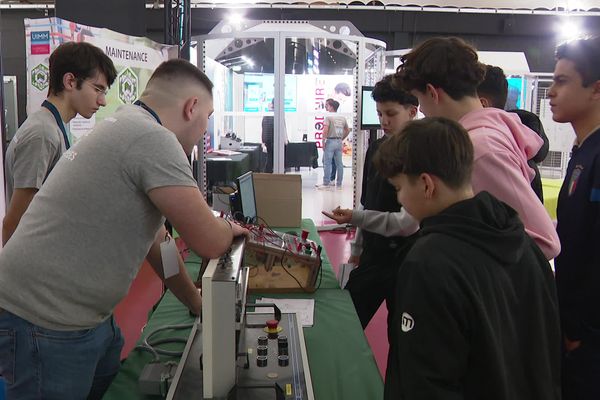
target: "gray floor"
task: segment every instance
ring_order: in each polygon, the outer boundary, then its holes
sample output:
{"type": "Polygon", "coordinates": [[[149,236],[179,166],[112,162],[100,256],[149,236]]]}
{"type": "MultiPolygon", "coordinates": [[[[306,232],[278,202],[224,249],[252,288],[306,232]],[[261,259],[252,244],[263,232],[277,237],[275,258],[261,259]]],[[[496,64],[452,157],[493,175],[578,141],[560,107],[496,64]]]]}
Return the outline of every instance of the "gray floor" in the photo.
{"type": "Polygon", "coordinates": [[[297,172],[291,172],[300,174],[302,177],[302,217],[312,219],[317,226],[327,223],[332,223],[333,221],[321,214],[322,210],[330,211],[338,206],[345,208],[353,208],[352,170],[349,166],[344,169],[344,177],[342,189],[333,188],[321,189],[317,189],[315,185],[322,182],[323,172],[323,168],[312,169],[304,168],[297,172]]]}

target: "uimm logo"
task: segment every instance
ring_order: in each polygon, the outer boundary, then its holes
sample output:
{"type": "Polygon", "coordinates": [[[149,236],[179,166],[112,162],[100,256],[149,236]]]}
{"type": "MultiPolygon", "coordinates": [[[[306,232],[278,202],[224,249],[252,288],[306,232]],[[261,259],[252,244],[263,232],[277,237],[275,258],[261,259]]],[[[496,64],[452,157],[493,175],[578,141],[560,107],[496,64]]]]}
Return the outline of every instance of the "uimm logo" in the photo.
{"type": "Polygon", "coordinates": [[[36,32],[31,32],[31,54],[50,54],[50,31],[38,31],[36,32]]]}

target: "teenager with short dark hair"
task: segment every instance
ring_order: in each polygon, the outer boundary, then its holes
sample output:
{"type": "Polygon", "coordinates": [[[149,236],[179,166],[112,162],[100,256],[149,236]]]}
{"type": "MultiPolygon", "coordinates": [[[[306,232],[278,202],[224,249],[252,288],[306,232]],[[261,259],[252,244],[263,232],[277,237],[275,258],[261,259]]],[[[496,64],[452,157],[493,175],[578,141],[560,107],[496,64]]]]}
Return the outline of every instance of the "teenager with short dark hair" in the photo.
{"type": "Polygon", "coordinates": [[[49,96],[43,103],[41,109],[31,114],[17,131],[7,149],[5,158],[6,194],[7,212],[2,225],[2,239],[4,244],[10,239],[33,198],[56,164],[64,151],[68,150],[71,144],[68,133],[68,123],[78,114],[89,120],[99,108],[106,105],[106,93],[116,77],[116,70],[110,58],[100,49],[88,43],[78,43],[70,42],[61,45],[54,50],[49,59],[49,96]]]}
{"type": "Polygon", "coordinates": [[[397,191],[397,201],[422,224],[416,239],[398,271],[393,312],[389,329],[390,343],[384,393],[384,399],[415,399],[560,400],[560,337],[556,293],[551,269],[543,254],[527,234],[515,210],[485,191],[474,194],[471,184],[474,150],[468,133],[457,123],[445,118],[427,118],[408,123],[400,135],[393,136],[378,152],[374,162],[383,176],[388,178],[397,191]]]}
{"type": "Polygon", "coordinates": [[[553,119],[561,123],[571,123],[576,135],[576,139],[558,200],[557,213],[557,229],[563,251],[555,260],[556,276],[565,349],[563,360],[563,400],[595,400],[600,398],[600,256],[597,248],[600,241],[600,69],[598,65],[600,58],[600,37],[570,41],[558,46],[556,53],[557,61],[554,72],[553,83],[548,92],[553,119]]]}
{"type": "Polygon", "coordinates": [[[355,238],[351,246],[351,256],[348,262],[357,265],[350,275],[345,288],[349,291],[363,328],[365,328],[384,300],[389,310],[393,305],[393,289],[398,266],[401,259],[402,250],[410,246],[411,239],[404,238],[418,231],[418,223],[401,206],[396,200],[395,190],[385,178],[381,177],[372,162],[378,148],[385,145],[390,137],[400,133],[405,124],[416,117],[418,102],[414,96],[394,84],[392,75],[388,75],[375,84],[372,94],[384,135],[370,145],[365,156],[361,196],[361,208],[354,210],[337,208],[330,213],[325,211],[324,214],[340,223],[351,223],[358,227],[355,238]]]}
{"type": "Polygon", "coordinates": [[[548,259],[554,258],[560,251],[560,244],[556,232],[548,214],[530,186],[534,174],[526,162],[542,147],[542,141],[537,134],[522,124],[516,115],[494,108],[483,108],[477,94],[477,87],[484,77],[486,67],[478,61],[476,50],[459,38],[433,38],[426,41],[402,57],[403,64],[398,68],[397,77],[405,88],[410,91],[419,99],[420,109],[427,116],[441,116],[460,122],[469,133],[475,149],[475,154],[472,184],[475,192],[488,191],[515,209],[524,223],[527,232],[540,247],[548,259]]]}
{"type": "Polygon", "coordinates": [[[485,65],[485,75],[483,81],[478,85],[477,92],[481,102],[484,107],[493,107],[504,110],[508,93],[508,82],[502,68],[490,65],[485,65]]]}

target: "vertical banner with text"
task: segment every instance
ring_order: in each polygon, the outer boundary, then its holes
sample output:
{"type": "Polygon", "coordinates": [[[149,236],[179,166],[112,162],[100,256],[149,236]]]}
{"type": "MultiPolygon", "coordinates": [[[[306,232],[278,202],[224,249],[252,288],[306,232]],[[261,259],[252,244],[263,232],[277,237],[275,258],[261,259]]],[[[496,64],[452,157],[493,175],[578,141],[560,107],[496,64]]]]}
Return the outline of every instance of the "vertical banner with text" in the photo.
{"type": "MultiPolygon", "coordinates": [[[[321,158],[323,145],[323,130],[325,118],[329,114],[324,112],[326,99],[333,99],[339,103],[339,107],[336,114],[346,118],[349,127],[353,127],[353,121],[354,115],[353,110],[354,94],[352,93],[353,81],[353,77],[349,75],[307,75],[299,78],[301,87],[306,88],[304,95],[310,96],[304,100],[308,103],[307,110],[315,113],[313,117],[307,120],[309,136],[309,140],[316,142],[319,154],[319,159],[321,158]]],[[[352,140],[350,135],[343,143],[343,154],[345,165],[351,163],[352,147],[352,140]]]]}

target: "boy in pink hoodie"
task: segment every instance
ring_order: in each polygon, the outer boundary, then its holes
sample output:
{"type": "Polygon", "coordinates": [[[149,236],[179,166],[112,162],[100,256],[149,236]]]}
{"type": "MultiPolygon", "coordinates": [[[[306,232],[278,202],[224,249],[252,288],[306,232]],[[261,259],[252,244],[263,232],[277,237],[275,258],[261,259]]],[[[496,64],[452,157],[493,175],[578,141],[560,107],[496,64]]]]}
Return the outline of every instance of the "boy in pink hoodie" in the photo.
{"type": "Polygon", "coordinates": [[[477,94],[477,88],[485,75],[485,65],[479,63],[476,50],[460,38],[433,38],[424,42],[402,58],[403,64],[398,68],[397,76],[402,86],[418,98],[421,112],[427,116],[445,117],[460,122],[469,133],[474,147],[474,164],[472,176],[472,185],[475,192],[487,191],[516,210],[524,224],[526,232],[532,237],[548,260],[556,257],[560,251],[560,244],[556,231],[548,214],[530,186],[534,173],[527,163],[539,150],[543,142],[536,133],[522,124],[517,115],[493,108],[483,108],[477,94]]]}

